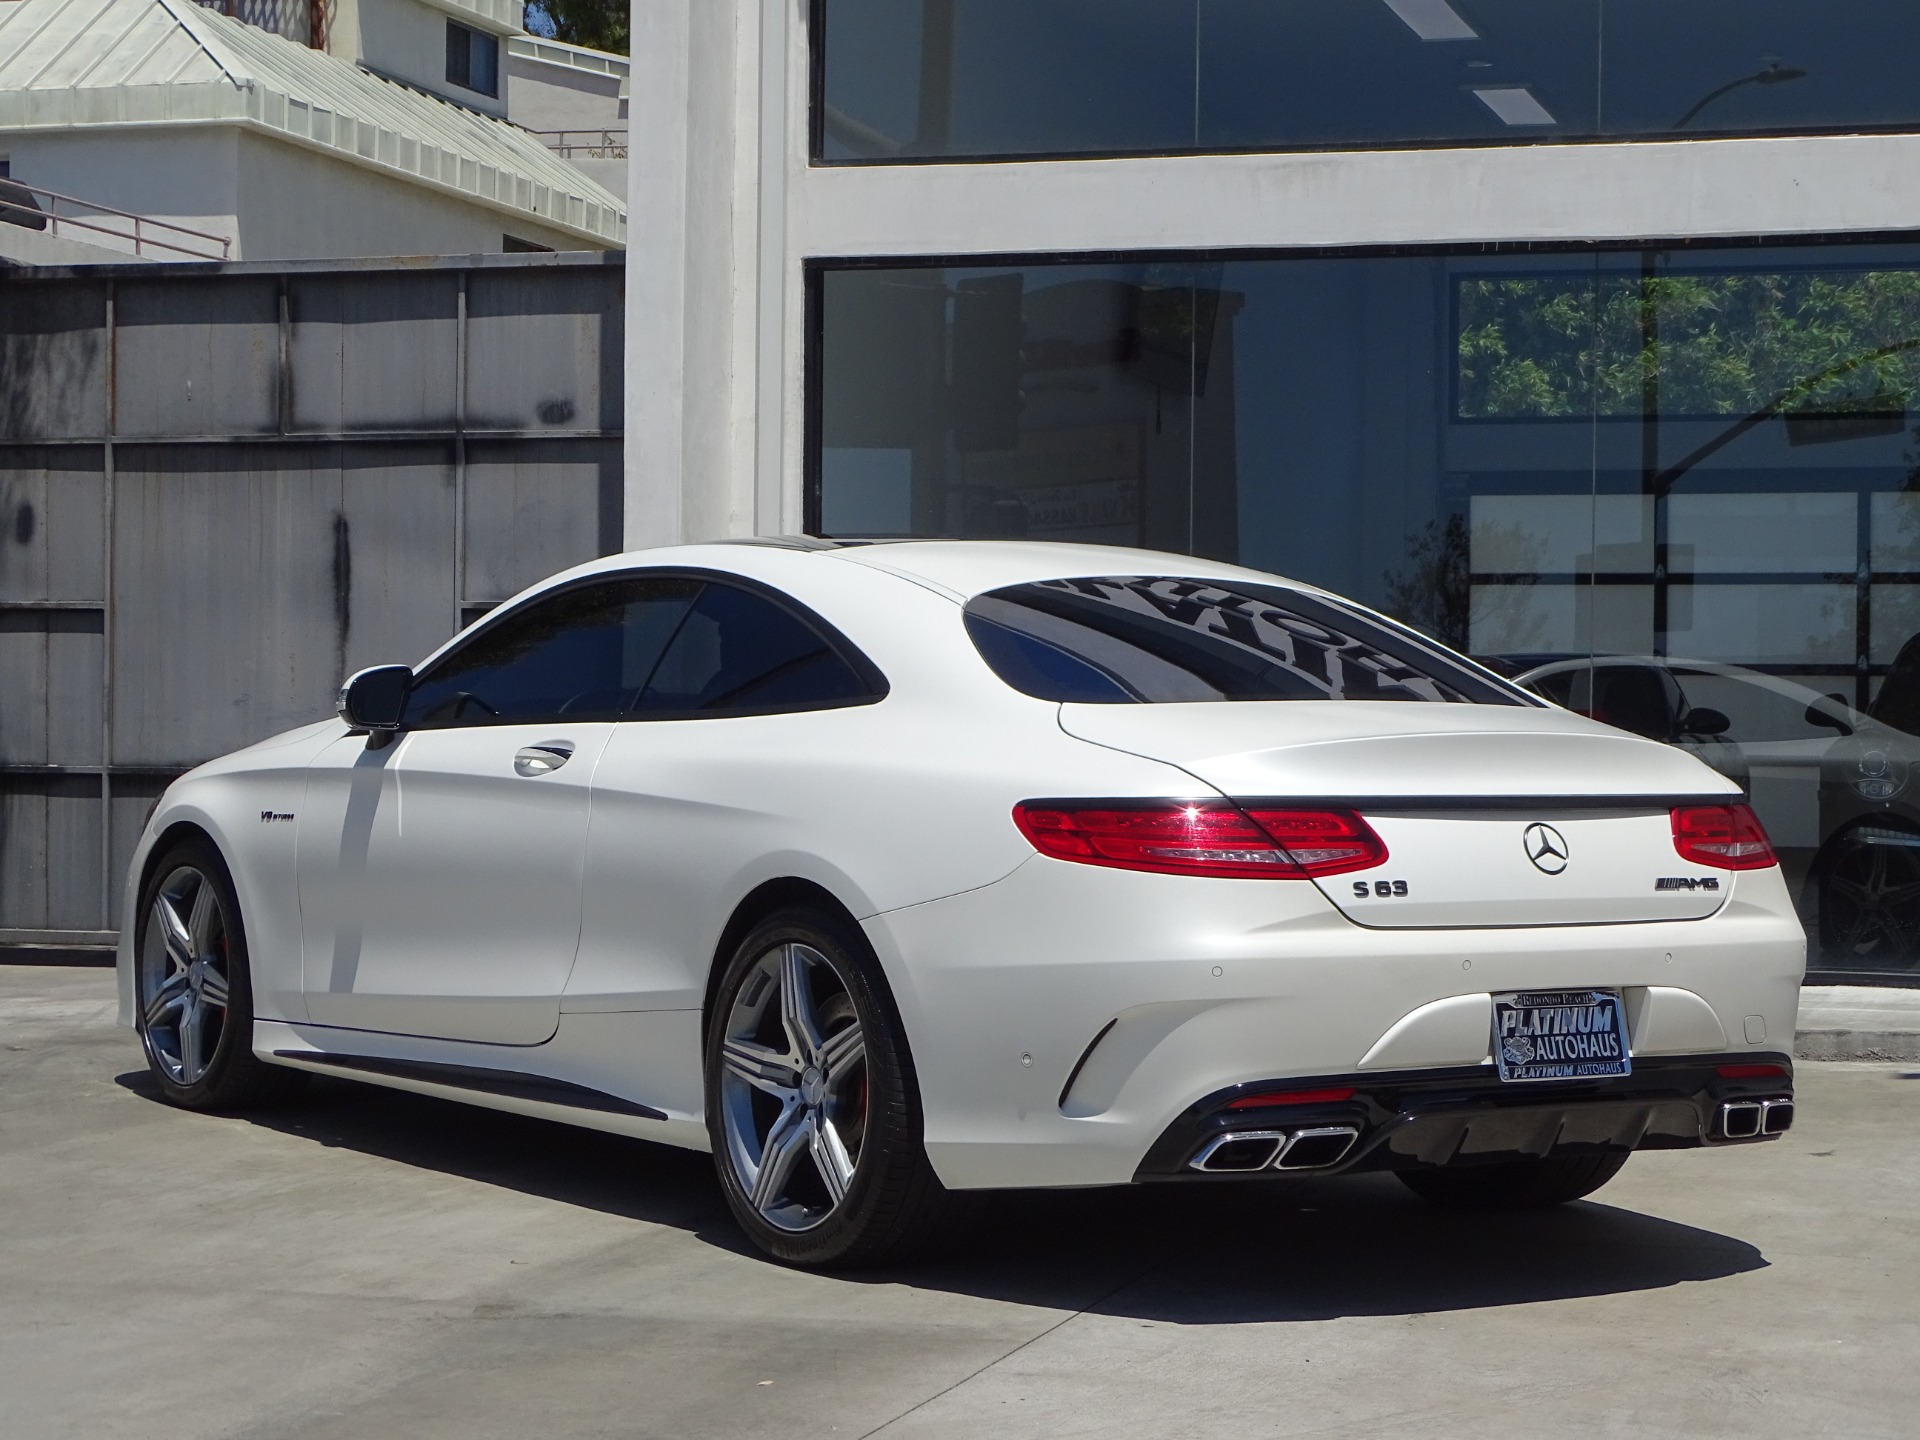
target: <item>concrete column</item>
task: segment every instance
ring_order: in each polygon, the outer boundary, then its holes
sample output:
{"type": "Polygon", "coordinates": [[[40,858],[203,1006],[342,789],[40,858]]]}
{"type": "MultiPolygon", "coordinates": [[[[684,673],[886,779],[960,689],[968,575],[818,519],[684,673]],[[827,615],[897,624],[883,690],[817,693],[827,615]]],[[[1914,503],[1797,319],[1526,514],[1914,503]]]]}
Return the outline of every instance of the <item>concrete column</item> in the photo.
{"type": "MultiPolygon", "coordinates": [[[[757,400],[767,382],[760,356],[764,326],[760,308],[763,244],[770,235],[784,249],[784,186],[767,186],[763,172],[761,32],[769,8],[785,24],[782,0],[634,0],[630,124],[625,543],[629,548],[750,534],[780,527],[758,513],[757,400]]],[[[771,140],[784,147],[784,125],[775,124],[771,140]]]]}

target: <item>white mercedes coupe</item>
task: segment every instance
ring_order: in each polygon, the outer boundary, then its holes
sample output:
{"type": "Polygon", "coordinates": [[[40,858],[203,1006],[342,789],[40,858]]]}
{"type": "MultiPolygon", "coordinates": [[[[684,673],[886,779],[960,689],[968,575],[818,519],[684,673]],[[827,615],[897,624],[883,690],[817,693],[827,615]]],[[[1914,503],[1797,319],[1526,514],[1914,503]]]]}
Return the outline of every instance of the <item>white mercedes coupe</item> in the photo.
{"type": "Polygon", "coordinates": [[[550,579],[488,615],[420,664],[362,670],[329,718],[204,765],[170,787],[150,817],[126,882],[119,974],[122,1009],[169,1101],[220,1110],[279,1099],[312,1071],[713,1152],[730,1208],[756,1245],[790,1264],[871,1264],[951,1232],[970,1191],[1391,1171],[1431,1201],[1498,1208],[1564,1203],[1604,1185],[1633,1150],[1765,1142],[1792,1123],[1792,1038],[1805,943],[1767,838],[1736,786],[1686,753],[1557,708],[1395,622],[1320,590],[1246,569],[1154,552],[1037,543],[791,540],[687,546],[606,557],[550,579]]]}

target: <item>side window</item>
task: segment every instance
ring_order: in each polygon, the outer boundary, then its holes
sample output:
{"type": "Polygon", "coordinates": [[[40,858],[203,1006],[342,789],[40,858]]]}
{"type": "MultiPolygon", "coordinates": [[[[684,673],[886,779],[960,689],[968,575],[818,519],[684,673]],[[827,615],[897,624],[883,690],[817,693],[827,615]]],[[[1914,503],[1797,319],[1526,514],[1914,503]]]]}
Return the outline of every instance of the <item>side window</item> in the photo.
{"type": "MultiPolygon", "coordinates": [[[[1720,710],[1732,723],[1724,739],[1737,744],[1811,740],[1828,741],[1838,737],[1835,728],[1811,724],[1806,717],[1809,704],[1823,704],[1823,698],[1817,692],[1799,687],[1781,689],[1728,675],[1681,671],[1688,699],[1695,705],[1720,710]]],[[[1838,716],[1847,714],[1842,705],[1824,707],[1838,716]]]]}
{"type": "Polygon", "coordinates": [[[618,718],[629,710],[703,587],[694,579],[634,577],[585,585],[534,601],[477,634],[416,679],[404,723],[408,729],[618,718]]]}
{"type": "Polygon", "coordinates": [[[821,634],[787,609],[762,597],[724,583],[707,583],[681,625],[641,696],[638,713],[653,716],[768,712],[822,708],[873,699],[873,689],[821,634]]]}

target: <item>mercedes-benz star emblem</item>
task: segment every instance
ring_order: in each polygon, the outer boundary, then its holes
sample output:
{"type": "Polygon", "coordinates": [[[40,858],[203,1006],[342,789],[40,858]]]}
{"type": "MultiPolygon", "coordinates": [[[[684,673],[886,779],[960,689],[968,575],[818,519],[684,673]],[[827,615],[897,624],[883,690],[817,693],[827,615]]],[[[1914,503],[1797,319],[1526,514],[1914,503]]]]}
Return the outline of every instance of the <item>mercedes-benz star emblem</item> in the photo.
{"type": "Polygon", "coordinates": [[[1568,846],[1562,835],[1552,826],[1536,822],[1527,827],[1523,835],[1523,847],[1528,858],[1537,869],[1548,875],[1557,875],[1566,868],[1569,860],[1568,846]]]}

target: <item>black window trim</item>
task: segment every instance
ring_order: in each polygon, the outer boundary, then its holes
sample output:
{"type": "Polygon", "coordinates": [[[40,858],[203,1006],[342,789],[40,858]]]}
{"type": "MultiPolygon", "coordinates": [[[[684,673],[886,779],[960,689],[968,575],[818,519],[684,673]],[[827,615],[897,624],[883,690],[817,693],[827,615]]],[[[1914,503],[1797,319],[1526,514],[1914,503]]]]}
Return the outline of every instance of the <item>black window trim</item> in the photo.
{"type": "MultiPolygon", "coordinates": [[[[859,698],[768,706],[744,706],[715,709],[636,711],[621,715],[613,723],[715,719],[812,712],[877,704],[888,697],[891,687],[883,672],[838,628],[788,593],[755,578],[705,567],[652,566],[599,572],[542,590],[516,605],[496,607],[452,646],[415,671],[416,684],[503,623],[548,600],[600,584],[637,579],[683,580],[731,585],[775,605],[823,640],[834,654],[851,669],[866,691],[859,698]]],[[[477,726],[415,726],[419,729],[489,728],[477,726]]],[[[511,724],[541,724],[562,722],[512,720],[511,724]]],[[[679,631],[678,623],[662,651],[662,657],[679,631]]],[[[691,615],[698,593],[686,613],[691,615]]]]}

